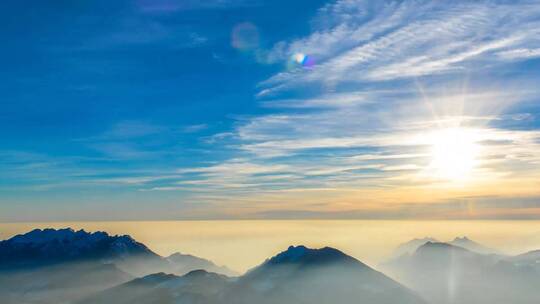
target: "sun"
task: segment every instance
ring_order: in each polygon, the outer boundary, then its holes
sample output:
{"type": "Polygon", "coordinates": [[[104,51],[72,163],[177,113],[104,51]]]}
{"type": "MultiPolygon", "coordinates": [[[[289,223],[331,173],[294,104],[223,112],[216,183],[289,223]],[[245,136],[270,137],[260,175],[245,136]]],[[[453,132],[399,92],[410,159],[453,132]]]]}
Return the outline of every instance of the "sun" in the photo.
{"type": "Polygon", "coordinates": [[[433,132],[431,152],[431,162],[430,166],[437,178],[453,181],[461,181],[469,179],[473,170],[477,165],[480,147],[474,131],[469,129],[459,128],[449,128],[433,132]]]}

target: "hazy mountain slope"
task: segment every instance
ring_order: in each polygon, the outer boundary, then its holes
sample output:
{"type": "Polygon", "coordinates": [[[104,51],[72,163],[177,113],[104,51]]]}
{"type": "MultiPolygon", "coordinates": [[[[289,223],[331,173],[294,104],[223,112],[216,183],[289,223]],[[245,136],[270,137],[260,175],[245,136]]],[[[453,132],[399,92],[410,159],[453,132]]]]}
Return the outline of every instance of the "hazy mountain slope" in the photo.
{"type": "Polygon", "coordinates": [[[0,242],[0,270],[21,270],[64,263],[87,262],[114,263],[118,268],[135,276],[142,276],[159,272],[167,272],[182,275],[193,270],[202,269],[234,276],[235,272],[225,267],[218,266],[208,260],[189,255],[176,254],[163,258],[129,236],[111,236],[104,232],[98,232],[90,233],[83,230],[76,231],[68,228],[57,230],[53,229],[35,230],[0,242]]]}
{"type": "Polygon", "coordinates": [[[540,273],[540,250],[534,250],[536,251],[531,251],[526,253],[509,258],[508,261],[514,265],[514,266],[522,268],[531,268],[535,270],[536,272],[540,273]]]}
{"type": "Polygon", "coordinates": [[[445,243],[433,243],[429,242],[419,248],[413,255],[394,260],[384,266],[400,281],[417,291],[432,303],[488,304],[518,303],[527,304],[540,303],[540,292],[536,286],[540,286],[540,273],[532,267],[519,267],[500,256],[494,255],[482,255],[463,248],[445,243]]]}
{"type": "Polygon", "coordinates": [[[82,300],[77,304],[97,304],[104,303],[127,304],[143,304],[158,303],[162,304],[177,303],[220,303],[220,299],[224,289],[230,284],[230,279],[222,275],[207,272],[203,270],[197,270],[180,277],[175,275],[160,273],[154,274],[136,279],[116,287],[106,290],[95,295],[82,300]]]}
{"type": "Polygon", "coordinates": [[[533,265],[538,264],[539,267],[540,265],[540,250],[533,250],[535,251],[530,251],[526,253],[512,257],[510,260],[515,262],[518,263],[526,265],[533,265]]]}
{"type": "MultiPolygon", "coordinates": [[[[404,255],[410,255],[414,253],[417,249],[429,242],[434,243],[440,243],[437,239],[431,237],[427,237],[423,238],[417,238],[409,241],[400,245],[392,252],[391,259],[399,258],[404,255]]],[[[445,243],[452,245],[464,248],[477,253],[484,254],[501,254],[497,249],[490,248],[472,240],[465,236],[463,237],[456,237],[451,241],[445,243]]]]}
{"type": "Polygon", "coordinates": [[[453,240],[450,242],[448,242],[448,244],[461,247],[474,252],[482,254],[501,254],[501,252],[495,249],[487,247],[464,236],[465,237],[457,237],[453,240]]]}
{"type": "Polygon", "coordinates": [[[335,304],[360,302],[367,304],[419,304],[425,302],[409,290],[351,257],[333,248],[313,249],[300,246],[290,248],[265,262],[239,278],[233,279],[202,271],[192,272],[182,277],[160,274],[138,279],[100,293],[84,300],[79,304],[116,303],[120,304],[149,303],[187,303],[210,304],[226,303],[243,304],[279,304],[284,303],[335,304]]]}
{"type": "Polygon", "coordinates": [[[129,236],[111,236],[104,232],[89,233],[83,230],[68,229],[37,229],[0,242],[0,295],[1,303],[19,303],[22,299],[26,303],[58,303],[83,297],[128,281],[136,277],[163,271],[183,274],[194,269],[207,268],[211,270],[233,272],[225,268],[220,268],[209,261],[192,256],[182,255],[174,255],[168,258],[163,258],[129,236]]]}
{"type": "Polygon", "coordinates": [[[118,265],[124,264],[125,268],[131,268],[135,259],[139,259],[160,258],[145,246],[135,241],[128,236],[110,236],[103,232],[89,233],[82,230],[62,229],[58,230],[50,229],[41,230],[37,229],[28,233],[15,236],[10,239],[0,242],[0,296],[16,303],[60,303],[65,301],[82,297],[95,292],[130,280],[134,277],[119,269],[118,265]]]}
{"type": "Polygon", "coordinates": [[[112,264],[105,264],[89,262],[77,263],[57,264],[53,266],[35,268],[24,271],[5,271],[0,273],[0,303],[4,304],[11,303],[62,303],[77,299],[82,298],[102,290],[125,282],[134,278],[132,276],[122,271],[112,264]]]}
{"type": "Polygon", "coordinates": [[[174,275],[161,273],[157,273],[140,278],[138,278],[124,284],[114,287],[82,300],[80,303],[114,303],[118,304],[127,303],[172,303],[173,299],[172,295],[165,291],[160,292],[159,285],[164,282],[178,277],[174,275]]]}
{"type": "Polygon", "coordinates": [[[437,240],[431,237],[426,237],[424,238],[417,238],[409,241],[405,243],[401,244],[396,248],[392,254],[392,258],[397,258],[403,255],[407,255],[412,254],[420,247],[428,242],[438,242],[437,240]]]}
{"type": "Polygon", "coordinates": [[[370,304],[411,303],[424,303],[421,299],[404,287],[355,259],[333,248],[311,249],[302,246],[292,247],[270,259],[240,278],[233,288],[226,294],[225,299],[237,303],[314,303],[318,304],[329,303],[335,304],[355,302],[362,298],[362,303],[370,304]]]}
{"type": "Polygon", "coordinates": [[[219,273],[228,276],[236,276],[239,274],[234,271],[230,269],[225,266],[219,266],[215,264],[211,261],[191,255],[178,253],[174,253],[166,258],[166,259],[170,264],[171,269],[168,271],[178,274],[185,274],[192,271],[201,269],[205,270],[209,272],[219,273]]]}
{"type": "Polygon", "coordinates": [[[121,236],[110,236],[104,232],[89,233],[83,230],[75,231],[69,228],[60,230],[50,229],[41,230],[37,229],[25,234],[15,236],[10,239],[0,242],[0,269],[20,269],[66,263],[93,261],[99,261],[107,263],[116,262],[128,263],[130,259],[137,259],[158,260],[159,256],[154,253],[142,244],[137,242],[127,235],[121,236]]]}

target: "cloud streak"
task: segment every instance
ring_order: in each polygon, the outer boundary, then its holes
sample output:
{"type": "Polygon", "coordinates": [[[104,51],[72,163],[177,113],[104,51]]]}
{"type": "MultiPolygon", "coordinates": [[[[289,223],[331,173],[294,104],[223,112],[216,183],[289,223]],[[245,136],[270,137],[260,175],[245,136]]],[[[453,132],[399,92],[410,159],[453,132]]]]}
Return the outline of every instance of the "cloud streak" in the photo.
{"type": "MultiPolygon", "coordinates": [[[[314,55],[320,64],[311,71],[296,70],[277,74],[264,82],[264,95],[303,83],[321,83],[334,86],[342,82],[368,82],[397,79],[444,73],[458,72],[472,65],[486,66],[498,63],[502,58],[493,54],[525,45],[539,45],[538,3],[534,1],[523,1],[511,4],[500,1],[471,1],[449,2],[421,1],[381,1],[377,4],[367,1],[339,1],[333,5],[326,6],[321,10],[319,20],[320,28],[309,36],[295,41],[278,43],[270,56],[275,60],[283,60],[297,52],[314,55]],[[342,8],[358,7],[349,11],[342,8]]],[[[507,55],[506,60],[512,57],[507,55]]]]}
{"type": "MultiPolygon", "coordinates": [[[[435,204],[430,210],[439,210],[444,202],[466,195],[492,195],[496,197],[535,196],[538,177],[538,131],[534,129],[506,129],[500,126],[515,121],[508,112],[539,94],[530,82],[519,83],[507,78],[487,75],[500,69],[512,70],[514,62],[536,58],[534,48],[540,42],[538,29],[540,12],[536,1],[525,1],[514,4],[492,1],[435,2],[431,1],[361,1],[347,0],[323,6],[312,22],[315,31],[306,37],[277,43],[267,57],[270,62],[286,61],[297,52],[317,57],[318,65],[311,69],[294,69],[278,73],[260,84],[259,96],[262,106],[276,112],[239,121],[235,130],[216,142],[228,144],[237,150],[238,159],[199,169],[195,179],[181,184],[203,189],[213,189],[218,201],[226,195],[229,206],[269,209],[274,215],[288,209],[281,202],[290,202],[310,214],[335,214],[336,210],[363,210],[359,214],[396,214],[414,216],[414,212],[391,212],[398,210],[416,210],[408,204],[435,204]],[[469,184],[455,184],[436,177],[430,171],[431,149],[439,130],[462,127],[481,147],[481,156],[469,184]],[[501,184],[516,186],[514,190],[502,191],[494,189],[501,184]],[[479,74],[483,81],[471,80],[467,74],[479,74]]],[[[504,210],[488,216],[487,209],[477,217],[504,217],[504,210]]],[[[508,216],[517,216],[510,210],[508,216]]]]}
{"type": "MultiPolygon", "coordinates": [[[[342,218],[519,218],[540,217],[534,199],[539,196],[540,164],[540,133],[535,113],[540,78],[520,66],[540,58],[540,1],[438,1],[416,0],[386,1],[341,0],[322,6],[310,23],[312,30],[307,36],[274,43],[263,62],[286,65],[292,55],[302,53],[317,58],[315,67],[286,69],[260,81],[255,98],[262,107],[254,114],[236,119],[231,127],[213,134],[212,125],[203,123],[174,127],[139,121],[120,121],[97,135],[77,140],[98,155],[91,161],[99,163],[115,162],[117,171],[88,170],[87,163],[70,160],[65,173],[48,158],[20,158],[21,164],[9,159],[0,161],[0,168],[15,170],[11,177],[32,180],[31,171],[40,166],[45,169],[34,177],[41,181],[49,173],[66,176],[87,187],[103,185],[136,191],[137,195],[164,197],[173,205],[189,204],[192,214],[234,218],[338,217],[342,218]],[[437,175],[433,167],[433,146],[447,129],[461,129],[480,150],[467,182],[450,181],[437,175]],[[196,137],[204,148],[190,156],[197,160],[184,161],[179,157],[186,148],[180,143],[187,134],[196,137]],[[470,203],[476,207],[474,214],[470,213],[470,203]],[[511,203],[515,199],[525,205],[511,203]]],[[[173,1],[141,2],[143,13],[167,14],[186,9],[204,9],[193,2],[182,6],[173,1]]],[[[166,28],[148,27],[150,41],[173,38],[166,28]],[[163,31],[163,37],[151,33],[163,31]]],[[[221,8],[226,1],[214,1],[211,6],[221,8]]],[[[68,182],[65,177],[58,179],[58,184],[68,182]]],[[[116,42],[130,37],[114,37],[116,42]]]]}

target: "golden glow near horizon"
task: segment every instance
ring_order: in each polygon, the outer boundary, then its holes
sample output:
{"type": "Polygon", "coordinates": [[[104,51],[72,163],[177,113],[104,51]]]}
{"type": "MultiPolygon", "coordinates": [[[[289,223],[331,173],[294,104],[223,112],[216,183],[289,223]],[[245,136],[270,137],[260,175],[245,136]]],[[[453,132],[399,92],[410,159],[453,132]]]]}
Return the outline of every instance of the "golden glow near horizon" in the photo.
{"type": "Polygon", "coordinates": [[[128,234],[146,245],[157,253],[165,256],[177,252],[190,254],[209,259],[220,265],[225,265],[242,272],[261,263],[266,259],[285,249],[290,245],[305,245],[311,247],[320,247],[329,246],[337,248],[374,267],[388,258],[397,245],[415,238],[433,237],[441,241],[448,241],[456,237],[466,236],[481,243],[509,254],[517,254],[540,248],[540,221],[415,221],[347,220],[286,220],[270,221],[266,220],[246,221],[216,221],[96,222],[28,223],[0,223],[0,239],[5,239],[20,233],[24,233],[36,228],[62,228],[69,227],[91,231],[104,230],[111,234],[128,234]]]}
{"type": "MultiPolygon", "coordinates": [[[[499,1],[434,1],[430,6],[419,0],[384,6],[380,1],[350,0],[311,6],[311,13],[296,21],[312,30],[272,33],[256,19],[231,21],[216,26],[216,40],[205,28],[188,30],[185,44],[177,45],[176,39],[165,39],[169,31],[160,27],[155,41],[146,37],[136,42],[136,31],[128,36],[103,31],[103,40],[92,35],[64,43],[77,46],[79,41],[100,42],[87,50],[116,59],[119,45],[133,50],[134,71],[152,69],[156,83],[137,85],[134,103],[148,108],[148,113],[132,105],[129,98],[116,98],[119,115],[110,115],[110,104],[100,101],[92,111],[75,110],[73,119],[65,119],[72,109],[71,99],[60,99],[52,112],[25,104],[25,90],[14,90],[7,111],[16,114],[3,128],[7,135],[0,158],[0,221],[215,219],[357,218],[362,219],[540,219],[540,125],[539,90],[540,74],[536,68],[540,60],[540,5],[499,1]],[[165,56],[172,66],[187,66],[186,75],[197,75],[198,81],[189,81],[138,57],[153,48],[175,49],[180,48],[213,56],[165,56]],[[146,104],[146,96],[158,89],[160,102],[146,104]],[[27,109],[34,109],[40,121],[28,123],[27,109]],[[233,82],[215,86],[222,78],[233,82]],[[85,125],[73,129],[79,118],[85,125]]],[[[57,80],[43,98],[43,108],[69,85],[57,80]]],[[[109,87],[113,95],[133,91],[121,81],[131,78],[132,68],[125,77],[107,76],[122,83],[109,87]]],[[[76,90],[79,105],[87,100],[86,90],[76,90]]],[[[89,89],[100,85],[88,83],[89,89]]]]}

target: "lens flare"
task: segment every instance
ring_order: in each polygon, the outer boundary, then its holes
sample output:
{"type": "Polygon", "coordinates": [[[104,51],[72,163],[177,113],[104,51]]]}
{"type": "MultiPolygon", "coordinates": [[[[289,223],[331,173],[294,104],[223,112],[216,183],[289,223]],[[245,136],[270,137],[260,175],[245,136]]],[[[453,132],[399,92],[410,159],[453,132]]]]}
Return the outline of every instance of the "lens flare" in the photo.
{"type": "Polygon", "coordinates": [[[231,44],[234,48],[245,51],[246,50],[253,50],[258,48],[260,39],[259,34],[258,28],[254,24],[247,22],[241,23],[235,26],[232,31],[231,38],[231,44]]]}
{"type": "Polygon", "coordinates": [[[299,67],[305,68],[307,69],[311,68],[315,65],[315,61],[313,57],[313,56],[298,52],[299,53],[294,53],[290,58],[288,64],[289,71],[290,70],[299,67]]]}
{"type": "Polygon", "coordinates": [[[305,54],[301,53],[297,53],[293,55],[293,57],[296,63],[301,64],[303,64],[304,60],[308,57],[305,54]]]}

